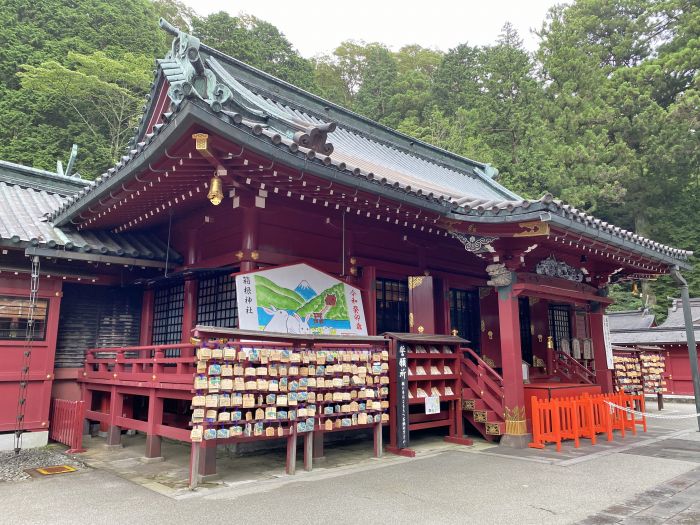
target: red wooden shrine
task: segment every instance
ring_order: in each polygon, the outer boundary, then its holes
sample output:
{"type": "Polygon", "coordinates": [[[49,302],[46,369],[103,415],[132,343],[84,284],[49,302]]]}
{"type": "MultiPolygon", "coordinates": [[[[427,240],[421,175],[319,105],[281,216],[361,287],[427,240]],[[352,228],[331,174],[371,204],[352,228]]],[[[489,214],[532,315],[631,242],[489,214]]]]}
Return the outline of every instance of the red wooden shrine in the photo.
{"type": "MultiPolygon", "coordinates": [[[[40,296],[49,300],[45,340],[33,344],[30,430],[46,428],[54,360],[61,364],[58,397],[84,398],[87,420],[100,423],[109,443],[116,444],[123,429],[132,428],[148,435],[147,457],[159,457],[161,436],[189,442],[188,409],[193,394],[194,352],[190,339],[197,324],[224,330],[239,328],[234,274],[304,261],[360,289],[369,336],[388,332],[393,358],[398,340],[408,344],[410,432],[440,424],[453,442],[468,442],[465,431],[517,446],[527,445],[526,380],[552,390],[569,383],[611,392],[613,376],[608,368],[603,323],[607,286],[612,280],[667,273],[669,266],[687,267],[688,252],[660,245],[594,218],[548,196],[526,201],[494,181],[495,169],[406,137],[231,59],[164,23],[174,37],[173,50],[159,65],[147,106],[129,153],[92,185],[79,189],[31,188],[54,199],[35,219],[41,235],[13,240],[4,233],[0,296],[26,296],[27,255],[41,257],[40,296]],[[81,287],[100,287],[113,295],[93,298],[101,312],[94,322],[99,338],[61,341],[88,300],[81,287]],[[419,387],[440,397],[438,415],[420,414],[419,387]],[[142,298],[136,308],[125,291],[136,289],[142,298]],[[77,298],[69,304],[59,304],[62,292],[77,298]],[[6,277],[6,268],[15,268],[19,275],[6,277]],[[114,319],[129,318],[128,329],[114,319]]],[[[3,393],[1,430],[15,429],[17,359],[0,360],[3,393]]],[[[212,472],[215,443],[207,442],[195,451],[200,475],[212,472]]],[[[16,339],[7,344],[9,356],[21,355],[23,345],[16,339]]],[[[288,341],[288,334],[265,335],[280,344],[288,341]]],[[[321,455],[322,435],[312,442],[321,455]]],[[[394,402],[394,367],[389,391],[394,402]]],[[[17,183],[18,191],[28,191],[28,183],[17,183]]]]}

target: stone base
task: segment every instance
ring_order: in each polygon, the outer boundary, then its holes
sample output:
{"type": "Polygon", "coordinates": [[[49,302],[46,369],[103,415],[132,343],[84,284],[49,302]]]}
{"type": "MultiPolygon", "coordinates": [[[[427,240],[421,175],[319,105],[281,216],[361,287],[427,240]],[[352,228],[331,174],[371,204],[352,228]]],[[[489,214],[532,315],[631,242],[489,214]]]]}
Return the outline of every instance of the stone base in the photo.
{"type": "Polygon", "coordinates": [[[157,457],[140,457],[139,460],[140,462],[145,464],[156,463],[165,461],[165,459],[162,455],[157,457]]]}
{"type": "MultiPolygon", "coordinates": [[[[26,432],[22,434],[22,448],[27,449],[45,447],[48,443],[48,430],[44,431],[26,432]]],[[[14,432],[9,432],[0,434],[0,451],[9,451],[14,450],[14,439],[15,435],[14,432]]]]}
{"type": "Polygon", "coordinates": [[[518,435],[513,435],[505,434],[500,438],[499,446],[521,449],[523,448],[527,448],[529,443],[532,441],[532,434],[518,435]]]}

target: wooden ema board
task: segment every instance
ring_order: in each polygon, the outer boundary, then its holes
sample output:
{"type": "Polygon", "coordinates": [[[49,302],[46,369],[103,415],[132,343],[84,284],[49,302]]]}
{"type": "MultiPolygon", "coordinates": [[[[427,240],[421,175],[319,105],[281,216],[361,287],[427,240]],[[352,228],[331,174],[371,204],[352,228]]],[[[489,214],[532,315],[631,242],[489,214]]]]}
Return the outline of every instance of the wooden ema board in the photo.
{"type": "Polygon", "coordinates": [[[550,399],[567,397],[568,398],[578,397],[584,394],[601,394],[602,390],[601,386],[572,383],[550,383],[543,382],[539,383],[532,383],[524,385],[525,396],[526,418],[530,422],[532,418],[531,409],[531,399],[533,396],[541,399],[551,400],[550,399]]]}
{"type": "MultiPolygon", "coordinates": [[[[194,379],[194,394],[192,402],[191,441],[219,444],[270,439],[288,438],[288,450],[296,450],[296,435],[305,436],[305,449],[313,432],[342,431],[375,427],[375,441],[378,427],[381,441],[381,425],[388,421],[389,393],[388,353],[384,345],[350,344],[328,344],[322,349],[309,349],[304,344],[260,342],[240,342],[222,339],[210,339],[197,344],[197,372],[194,379]]],[[[288,473],[289,465],[293,458],[288,457],[288,473]]]]}
{"type": "Polygon", "coordinates": [[[386,448],[390,452],[410,457],[415,456],[415,451],[409,447],[411,431],[437,427],[448,427],[446,441],[462,444],[472,444],[471,440],[463,438],[461,412],[459,407],[461,386],[459,373],[460,359],[460,345],[467,342],[457,337],[386,333],[390,340],[390,365],[392,389],[390,403],[390,445],[386,448]],[[435,413],[426,413],[426,401],[427,397],[438,397],[439,411],[435,413]],[[405,411],[407,415],[406,426],[401,422],[405,411]],[[405,402],[400,392],[402,385],[405,392],[405,402]],[[399,376],[404,370],[406,374],[404,378],[399,376]]]}

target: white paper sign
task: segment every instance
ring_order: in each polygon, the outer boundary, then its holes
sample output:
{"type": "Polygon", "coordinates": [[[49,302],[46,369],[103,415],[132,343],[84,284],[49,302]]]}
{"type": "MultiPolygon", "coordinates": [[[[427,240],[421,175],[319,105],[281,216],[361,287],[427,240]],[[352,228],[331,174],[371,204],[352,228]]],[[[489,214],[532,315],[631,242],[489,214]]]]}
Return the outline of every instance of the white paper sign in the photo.
{"type": "Polygon", "coordinates": [[[612,370],[614,369],[613,354],[610,331],[608,316],[603,315],[603,331],[607,365],[608,369],[612,370]]]}
{"type": "Polygon", "coordinates": [[[306,264],[291,265],[237,275],[236,286],[240,329],[298,334],[355,335],[368,335],[360,290],[306,264]]]}
{"type": "Polygon", "coordinates": [[[425,414],[436,414],[440,412],[440,400],[439,396],[431,396],[425,398],[425,414]]]}

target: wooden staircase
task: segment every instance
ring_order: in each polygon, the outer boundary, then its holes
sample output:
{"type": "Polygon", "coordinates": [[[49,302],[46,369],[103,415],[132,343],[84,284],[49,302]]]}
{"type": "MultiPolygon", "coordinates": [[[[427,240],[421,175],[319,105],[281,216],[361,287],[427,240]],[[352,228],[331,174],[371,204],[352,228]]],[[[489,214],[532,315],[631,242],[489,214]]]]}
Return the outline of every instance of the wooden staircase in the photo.
{"type": "Polygon", "coordinates": [[[555,352],[555,369],[553,372],[565,381],[583,384],[595,384],[596,380],[595,372],[586,367],[569,355],[561,351],[555,352]]]}
{"type": "Polygon", "coordinates": [[[496,372],[472,350],[467,348],[462,348],[461,370],[462,394],[462,414],[487,440],[494,441],[505,432],[504,405],[504,390],[502,377],[496,372]]]}

